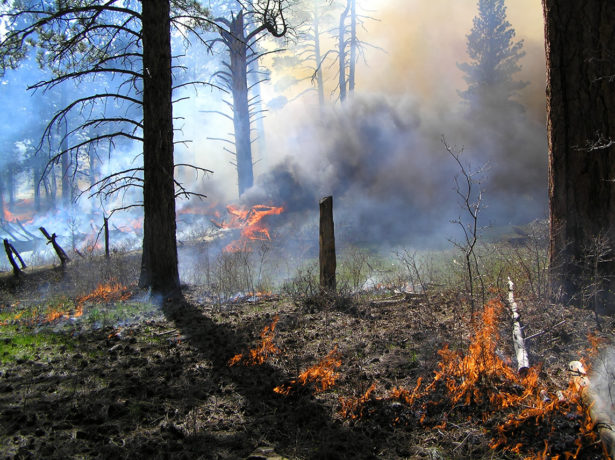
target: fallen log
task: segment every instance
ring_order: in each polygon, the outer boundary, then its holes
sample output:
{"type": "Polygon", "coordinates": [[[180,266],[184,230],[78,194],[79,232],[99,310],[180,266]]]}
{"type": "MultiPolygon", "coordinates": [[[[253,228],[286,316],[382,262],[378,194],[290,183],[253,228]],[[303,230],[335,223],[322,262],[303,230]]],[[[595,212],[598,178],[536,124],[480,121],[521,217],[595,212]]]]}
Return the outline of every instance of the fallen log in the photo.
{"type": "MultiPolygon", "coordinates": [[[[609,375],[605,376],[601,376],[601,369],[592,371],[594,382],[589,379],[583,364],[579,361],[571,361],[568,366],[568,370],[572,375],[572,382],[580,392],[582,400],[589,408],[589,414],[604,446],[611,458],[615,458],[615,420],[611,408],[613,403],[610,394],[610,388],[604,388],[604,384],[608,387],[612,384],[609,375]],[[604,395],[608,401],[604,401],[604,395]]],[[[607,368],[606,372],[610,372],[607,368]]]]}
{"type": "Polygon", "coordinates": [[[526,374],[530,367],[528,354],[523,335],[523,331],[521,326],[520,317],[517,304],[514,298],[514,284],[510,278],[508,278],[508,290],[507,305],[510,312],[513,323],[513,342],[517,363],[517,370],[522,375],[526,374]]]}
{"type": "Polygon", "coordinates": [[[56,235],[54,232],[51,236],[42,225],[39,229],[43,235],[47,238],[48,242],[47,244],[51,244],[59,258],[62,266],[63,268],[70,259],[65,252],[59,245],[56,240],[56,235]]]}

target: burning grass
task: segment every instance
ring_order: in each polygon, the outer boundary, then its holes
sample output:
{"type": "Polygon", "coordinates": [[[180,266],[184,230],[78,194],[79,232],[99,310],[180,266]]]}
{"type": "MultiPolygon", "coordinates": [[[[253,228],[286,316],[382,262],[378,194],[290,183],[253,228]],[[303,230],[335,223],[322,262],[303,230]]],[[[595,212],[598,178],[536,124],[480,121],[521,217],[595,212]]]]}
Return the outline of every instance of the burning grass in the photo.
{"type": "Polygon", "coordinates": [[[270,358],[279,354],[280,352],[279,348],[274,344],[275,332],[275,328],[280,317],[276,315],[272,323],[264,327],[260,334],[261,341],[256,348],[251,349],[247,352],[238,354],[234,356],[227,362],[230,367],[240,364],[248,366],[262,365],[270,358]]]}
{"type": "Polygon", "coordinates": [[[316,364],[300,374],[297,378],[292,380],[288,383],[275,387],[273,391],[276,393],[287,396],[296,388],[312,384],[314,389],[314,393],[318,394],[332,387],[340,376],[340,374],[334,370],[341,366],[341,356],[336,347],[328,353],[328,355],[316,364]]]}
{"type": "Polygon", "coordinates": [[[530,459],[597,458],[603,454],[608,457],[601,444],[591,419],[584,386],[574,377],[567,388],[561,392],[542,381],[540,368],[532,368],[524,377],[518,374],[498,355],[497,346],[499,342],[498,321],[503,305],[495,300],[488,303],[475,323],[476,327],[466,353],[451,350],[446,345],[439,351],[440,361],[431,383],[422,389],[422,378],[418,380],[412,391],[397,387],[377,397],[378,387],[374,382],[362,396],[354,398],[340,398],[339,414],[344,418],[357,421],[374,416],[393,401],[401,402],[405,407],[405,418],[393,413],[390,423],[396,425],[405,420],[407,425],[413,420],[428,429],[445,430],[450,422],[454,425],[469,423],[486,430],[491,436],[490,449],[512,452],[530,459]]]}

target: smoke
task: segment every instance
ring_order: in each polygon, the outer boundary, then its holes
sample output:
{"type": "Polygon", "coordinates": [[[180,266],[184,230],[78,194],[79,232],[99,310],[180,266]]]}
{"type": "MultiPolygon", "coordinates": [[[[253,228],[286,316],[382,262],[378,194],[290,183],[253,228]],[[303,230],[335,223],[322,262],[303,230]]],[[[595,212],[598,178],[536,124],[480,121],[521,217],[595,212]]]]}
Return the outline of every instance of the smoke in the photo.
{"type": "Polygon", "coordinates": [[[480,188],[484,191],[484,202],[481,211],[482,224],[500,226],[526,223],[543,216],[546,203],[546,151],[544,127],[530,120],[520,111],[501,112],[487,109],[471,117],[466,107],[459,104],[446,114],[422,106],[418,100],[408,97],[396,100],[381,94],[355,96],[342,106],[313,112],[311,117],[304,115],[298,127],[288,134],[277,150],[293,153],[285,156],[271,169],[258,177],[257,184],[244,198],[246,203],[271,202],[285,204],[287,212],[296,214],[316,209],[319,198],[326,195],[334,195],[337,220],[350,240],[382,244],[437,245],[456,235],[450,221],[464,216],[456,190],[455,179],[461,172],[443,146],[442,137],[446,137],[447,142],[464,148],[461,158],[468,171],[475,172],[485,166],[485,172],[475,178],[481,180],[480,188]]]}

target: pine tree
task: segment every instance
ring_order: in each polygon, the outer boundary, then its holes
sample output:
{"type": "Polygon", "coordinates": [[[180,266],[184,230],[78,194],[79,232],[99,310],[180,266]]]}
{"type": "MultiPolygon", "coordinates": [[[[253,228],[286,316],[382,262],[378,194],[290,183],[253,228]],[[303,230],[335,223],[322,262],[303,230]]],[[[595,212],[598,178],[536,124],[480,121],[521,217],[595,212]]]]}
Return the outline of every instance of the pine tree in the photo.
{"type": "Polygon", "coordinates": [[[522,51],[523,41],[514,42],[515,31],[507,20],[504,0],[478,0],[478,15],[474,18],[472,31],[467,36],[467,52],[472,62],[458,64],[458,68],[465,73],[464,79],[468,85],[468,90],[459,93],[461,97],[467,101],[473,106],[492,103],[496,104],[509,103],[516,92],[526,86],[526,82],[513,80],[512,75],[522,69],[518,62],[526,53],[522,51]]]}

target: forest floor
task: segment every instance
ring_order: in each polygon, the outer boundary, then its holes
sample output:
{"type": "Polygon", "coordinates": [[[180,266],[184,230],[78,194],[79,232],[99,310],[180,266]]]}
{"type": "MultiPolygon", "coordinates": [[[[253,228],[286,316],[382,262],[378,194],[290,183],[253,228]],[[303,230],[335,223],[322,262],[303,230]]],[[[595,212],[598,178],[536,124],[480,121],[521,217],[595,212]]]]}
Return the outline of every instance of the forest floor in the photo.
{"type": "MultiPolygon", "coordinates": [[[[514,362],[510,320],[504,308],[498,315],[495,330],[480,329],[491,320],[478,316],[472,321],[467,301],[454,291],[412,296],[384,291],[367,293],[347,299],[331,298],[310,305],[273,294],[220,305],[209,301],[207,293],[196,287],[186,287],[184,300],[164,301],[161,307],[139,298],[136,289],[123,288],[122,296],[79,297],[68,291],[43,307],[25,299],[34,286],[62,284],[54,269],[30,274],[16,286],[6,274],[0,285],[5,294],[0,311],[0,456],[10,458],[69,458],[344,459],[410,459],[565,458],[567,452],[583,459],[604,458],[599,440],[587,422],[586,408],[569,391],[568,362],[586,356],[590,344],[586,333],[597,329],[592,311],[540,305],[519,298],[526,337],[544,331],[529,342],[533,384],[494,367],[496,362],[507,370],[514,362]],[[468,356],[478,351],[494,356],[473,356],[477,369],[468,369],[468,356]],[[472,341],[481,335],[488,343],[472,341]]],[[[602,331],[614,331],[615,320],[603,316],[602,331]]]]}

